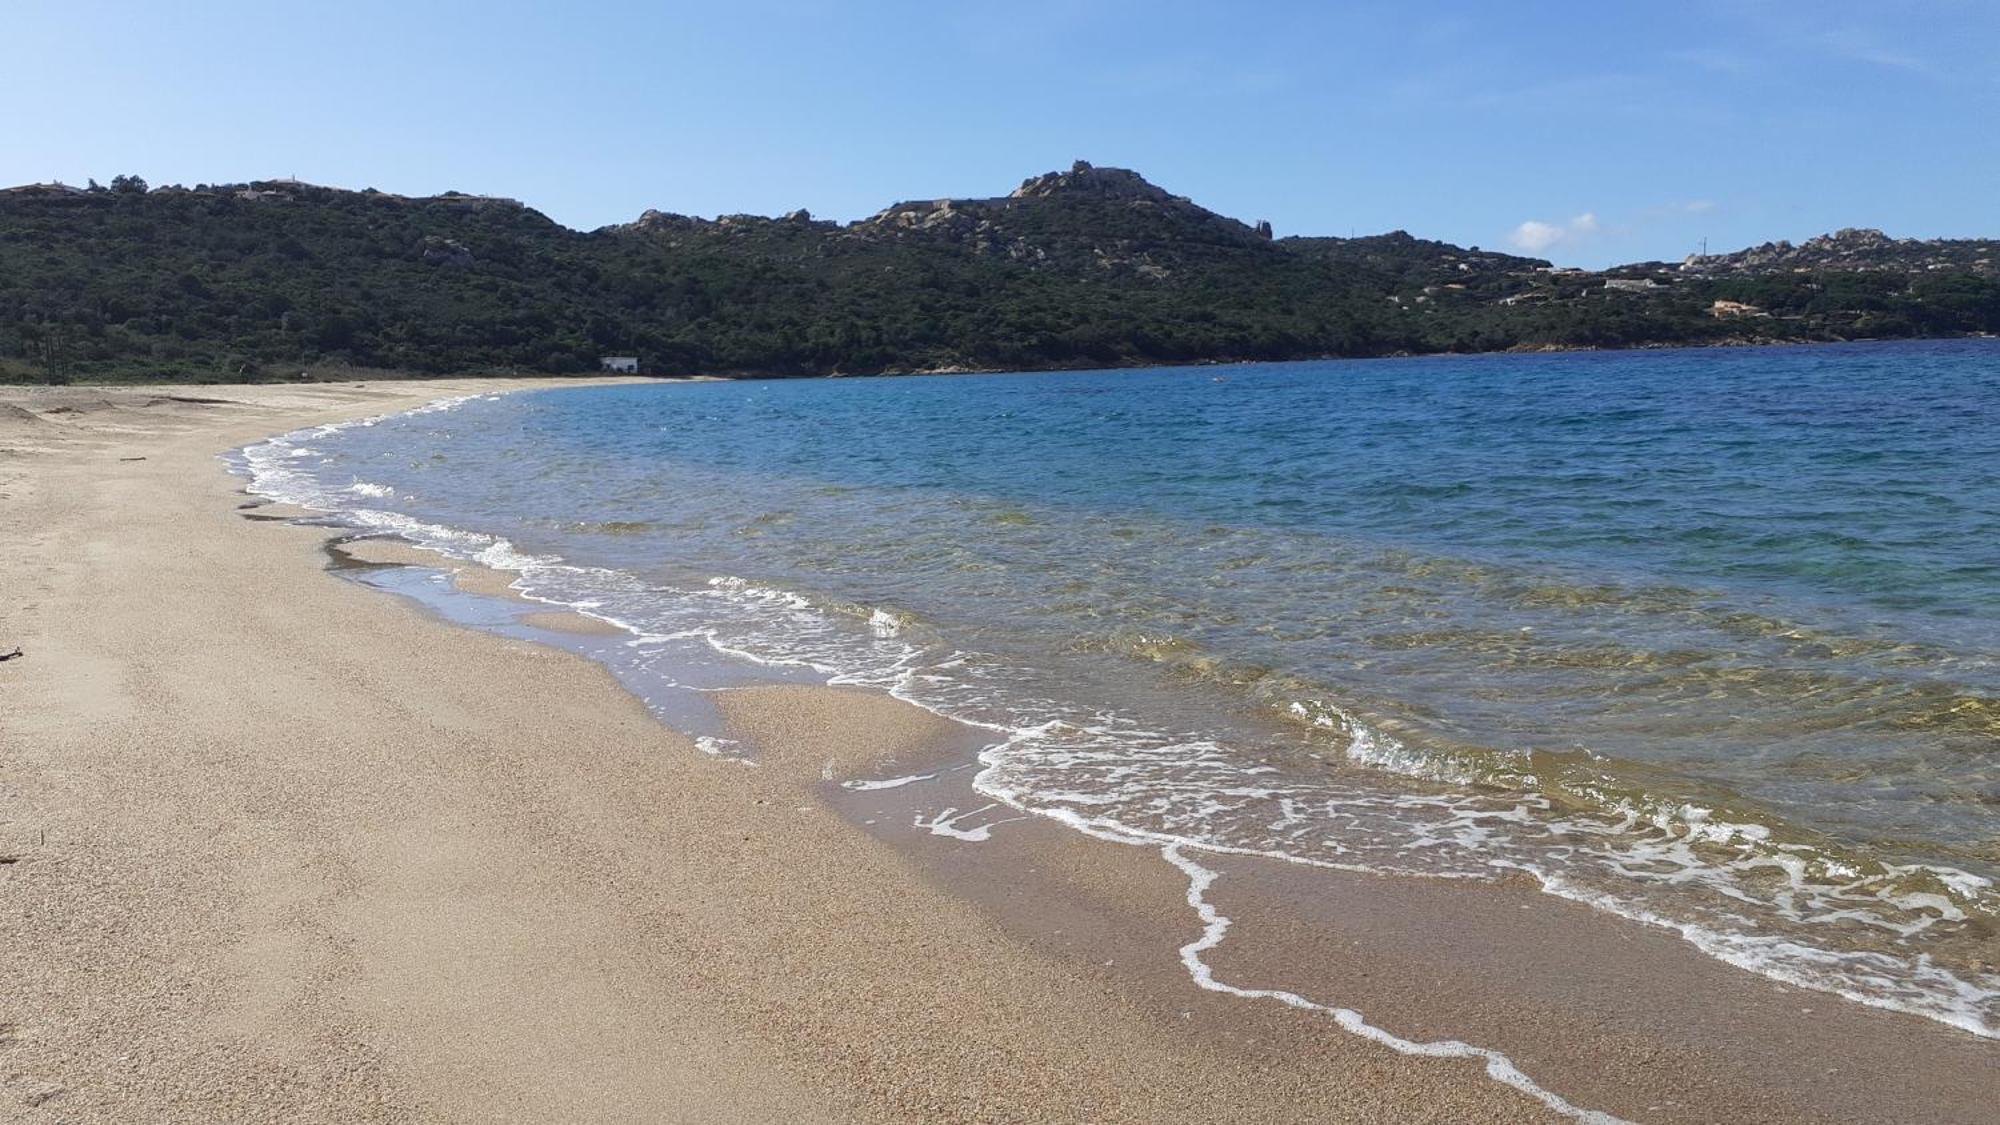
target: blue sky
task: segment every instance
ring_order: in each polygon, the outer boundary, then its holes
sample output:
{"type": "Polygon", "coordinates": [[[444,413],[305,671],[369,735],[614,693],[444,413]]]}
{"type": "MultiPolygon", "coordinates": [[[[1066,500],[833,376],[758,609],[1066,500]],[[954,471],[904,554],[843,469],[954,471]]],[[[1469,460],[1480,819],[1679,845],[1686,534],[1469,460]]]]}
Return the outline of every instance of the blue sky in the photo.
{"type": "Polygon", "coordinates": [[[1705,236],[1715,250],[1851,226],[1879,226],[1900,237],[2000,235],[2000,4],[1986,0],[1596,0],[1590,3],[1212,3],[1018,0],[987,4],[734,1],[716,4],[573,2],[112,3],[89,0],[0,0],[0,104],[7,106],[0,183],[138,174],[157,184],[276,177],[421,194],[452,189],[511,195],[576,228],[626,221],[648,207],[698,214],[809,209],[823,218],[858,219],[897,199],[1003,194],[1027,176],[1082,160],[1135,168],[1163,186],[1237,218],[1271,220],[1280,234],[1411,233],[1585,265],[1688,254],[1705,236]]]}

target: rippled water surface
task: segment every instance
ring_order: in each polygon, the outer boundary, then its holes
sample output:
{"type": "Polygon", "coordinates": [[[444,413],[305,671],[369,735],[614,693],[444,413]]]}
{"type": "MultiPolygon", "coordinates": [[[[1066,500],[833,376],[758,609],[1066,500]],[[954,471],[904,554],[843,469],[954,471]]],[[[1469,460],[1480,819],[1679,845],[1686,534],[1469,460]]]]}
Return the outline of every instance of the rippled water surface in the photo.
{"type": "Polygon", "coordinates": [[[632,626],[636,661],[662,638],[696,636],[723,650],[888,689],[996,732],[980,787],[1005,801],[1098,830],[1325,863],[1470,878],[1526,871],[1553,892],[1676,928],[1707,951],[1753,970],[1993,1033],[2000,1020],[1992,878],[2000,856],[2000,345],[1970,343],[1425,359],[1081,373],[583,388],[485,399],[362,425],[295,434],[243,451],[260,490],[520,571],[523,587],[632,626]]]}

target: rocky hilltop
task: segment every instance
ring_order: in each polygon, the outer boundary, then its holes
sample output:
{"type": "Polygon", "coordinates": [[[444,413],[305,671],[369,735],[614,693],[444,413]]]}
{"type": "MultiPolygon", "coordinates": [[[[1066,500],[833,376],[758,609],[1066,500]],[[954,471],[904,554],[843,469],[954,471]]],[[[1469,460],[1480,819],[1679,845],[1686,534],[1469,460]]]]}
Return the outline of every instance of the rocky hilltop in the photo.
{"type": "Polygon", "coordinates": [[[1179,208],[1195,208],[1194,204],[1185,197],[1173,195],[1131,170],[1114,168],[1098,168],[1085,161],[1076,161],[1068,172],[1054,171],[1027,179],[1009,195],[1010,199],[1046,199],[1067,196],[1084,196],[1098,199],[1179,208]]]}
{"type": "Polygon", "coordinates": [[[594,370],[601,355],[638,356],[647,371],[779,375],[1143,364],[1346,355],[1942,335],[2000,332],[2000,288],[1993,242],[1915,242],[1859,230],[1671,264],[1645,263],[1592,273],[1395,232],[1358,238],[1287,237],[1208,209],[1131,171],[1082,163],[1027,179],[1005,196],[900,202],[858,222],[828,222],[807,213],[697,217],[650,209],[633,222],[588,232],[569,230],[513,199],[451,192],[429,197],[345,190],[291,180],[154,188],[125,176],[105,188],[42,184],[0,191],[0,378],[261,378],[356,366],[430,372],[594,370]]]}
{"type": "Polygon", "coordinates": [[[1690,255],[1681,265],[1683,271],[1706,275],[1808,272],[1819,270],[1887,270],[1909,272],[1964,271],[1991,275],[2000,270],[2000,240],[1893,239],[1877,228],[1850,228],[1813,238],[1796,246],[1787,241],[1769,242],[1733,253],[1714,255],[1690,255]]]}

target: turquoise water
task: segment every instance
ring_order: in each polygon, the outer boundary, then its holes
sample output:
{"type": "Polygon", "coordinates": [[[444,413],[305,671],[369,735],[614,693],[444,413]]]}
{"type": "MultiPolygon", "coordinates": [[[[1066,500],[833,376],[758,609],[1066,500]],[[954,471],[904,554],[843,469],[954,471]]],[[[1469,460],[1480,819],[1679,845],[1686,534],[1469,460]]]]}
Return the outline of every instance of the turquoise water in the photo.
{"type": "Polygon", "coordinates": [[[1552,892],[1676,929],[1706,951],[1756,971],[1993,1034],[2000,1025],[1993,876],[2000,871],[2000,345],[1964,343],[1419,359],[1077,373],[583,388],[480,399],[370,423],[291,435],[243,452],[258,490],[520,572],[523,589],[627,624],[630,671],[683,644],[884,689],[994,731],[979,786],[998,801],[1097,831],[1344,866],[1476,879],[1526,872],[1552,892]]]}

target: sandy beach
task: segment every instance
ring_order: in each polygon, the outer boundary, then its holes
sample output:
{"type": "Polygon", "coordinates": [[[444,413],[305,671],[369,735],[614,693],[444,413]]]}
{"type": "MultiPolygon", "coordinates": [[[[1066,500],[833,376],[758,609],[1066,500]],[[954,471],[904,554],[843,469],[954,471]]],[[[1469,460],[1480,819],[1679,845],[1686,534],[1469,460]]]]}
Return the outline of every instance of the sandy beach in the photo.
{"type": "MultiPolygon", "coordinates": [[[[1021,820],[976,843],[913,830],[909,804],[967,784],[968,731],[883,695],[815,687],[745,687],[721,700],[731,733],[755,747],[756,767],[701,754],[593,662],[568,650],[451,626],[417,605],[328,574],[330,529],[261,517],[217,455],[270,433],[538,382],[457,380],[328,386],[0,389],[0,654],[0,744],[0,1122],[311,1121],[1531,1121],[1558,1119],[1547,1104],[1489,1078],[1481,1059],[1415,1057],[1346,1032],[1327,1014],[1196,987],[1178,951],[1204,934],[1185,873],[1152,850],[1093,841],[1047,821],[1021,820]],[[932,785],[846,792],[836,781],[942,768],[932,785]]],[[[1461,1039],[1503,1053],[1544,1088],[1586,1110],[1646,1121],[1984,1120],[2000,1100],[2000,1045],[1923,1019],[1776,984],[1707,959],[1677,938],[1515,886],[1452,887],[1207,857],[1233,874],[1222,910],[1241,934],[1207,953],[1217,978],[1250,987],[1278,978],[1413,1041],[1461,1039]]],[[[591,632],[590,619],[537,613],[536,628],[591,632]]],[[[460,588],[500,597],[506,583],[461,573],[460,588]]]]}

